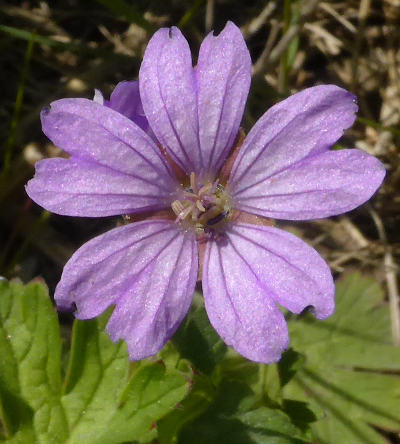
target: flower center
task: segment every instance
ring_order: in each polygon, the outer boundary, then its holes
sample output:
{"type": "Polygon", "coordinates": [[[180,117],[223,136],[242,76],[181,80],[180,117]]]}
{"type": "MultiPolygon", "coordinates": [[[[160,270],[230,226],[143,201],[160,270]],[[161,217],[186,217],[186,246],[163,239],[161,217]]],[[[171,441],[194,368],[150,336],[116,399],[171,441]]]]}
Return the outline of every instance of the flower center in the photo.
{"type": "Polygon", "coordinates": [[[190,175],[190,187],[183,190],[183,198],[180,200],[175,200],[171,205],[172,209],[176,215],[176,222],[184,225],[193,227],[198,235],[208,235],[219,232],[226,222],[230,220],[232,213],[232,209],[230,200],[223,186],[219,184],[217,180],[214,182],[199,183],[193,171],[190,175]]]}

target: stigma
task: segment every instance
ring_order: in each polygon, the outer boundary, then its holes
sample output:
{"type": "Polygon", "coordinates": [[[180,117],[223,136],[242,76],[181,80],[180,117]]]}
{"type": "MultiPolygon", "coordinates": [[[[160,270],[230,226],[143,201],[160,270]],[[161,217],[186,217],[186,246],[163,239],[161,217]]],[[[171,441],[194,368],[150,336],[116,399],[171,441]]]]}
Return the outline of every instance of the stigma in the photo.
{"type": "Polygon", "coordinates": [[[232,213],[232,208],[230,199],[224,188],[217,180],[213,182],[209,181],[200,182],[193,171],[190,175],[190,186],[183,189],[182,198],[171,203],[171,207],[176,216],[176,222],[186,228],[190,228],[194,229],[199,238],[211,236],[220,232],[226,223],[230,220],[232,213]]]}

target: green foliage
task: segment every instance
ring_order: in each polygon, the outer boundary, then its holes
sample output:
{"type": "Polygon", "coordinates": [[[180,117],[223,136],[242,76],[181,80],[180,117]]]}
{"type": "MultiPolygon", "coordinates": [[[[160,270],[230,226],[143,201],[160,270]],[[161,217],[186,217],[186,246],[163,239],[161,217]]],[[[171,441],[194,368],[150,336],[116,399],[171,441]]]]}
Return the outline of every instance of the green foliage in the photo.
{"type": "Polygon", "coordinates": [[[124,344],[113,344],[103,330],[107,315],[92,321],[75,321],[67,375],[63,384],[61,377],[60,355],[61,345],[58,320],[44,285],[39,282],[33,282],[25,287],[19,283],[2,281],[0,285],[0,311],[1,317],[0,340],[0,378],[1,420],[4,432],[3,440],[12,443],[59,443],[112,444],[135,440],[147,442],[157,435],[156,421],[173,409],[186,395],[190,386],[187,376],[178,371],[168,369],[161,363],[145,363],[130,366],[124,344]]]}
{"type": "Polygon", "coordinates": [[[316,419],[304,404],[299,403],[300,415],[305,420],[296,424],[281,402],[281,394],[279,374],[275,365],[261,365],[248,361],[232,351],[228,350],[209,323],[201,300],[197,294],[193,309],[174,338],[174,342],[182,357],[189,360],[196,369],[193,379],[193,386],[191,391],[181,404],[181,408],[174,410],[159,423],[159,440],[161,444],[206,444],[210,443],[243,444],[269,443],[274,444],[295,444],[309,442],[308,423],[316,419]]]}
{"type": "Polygon", "coordinates": [[[60,350],[61,346],[57,316],[52,307],[44,286],[39,282],[35,282],[25,287],[16,282],[10,284],[3,280],[0,284],[0,312],[1,316],[0,343],[1,366],[0,371],[0,392],[2,408],[2,422],[6,437],[12,438],[11,442],[61,442],[67,438],[68,434],[67,422],[61,400],[60,350]]]}
{"type": "Polygon", "coordinates": [[[68,359],[63,359],[58,319],[43,283],[36,281],[24,286],[17,282],[0,281],[0,400],[1,440],[7,443],[21,443],[116,444],[129,442],[169,444],[256,444],[353,443],[382,444],[386,442],[378,429],[398,431],[400,427],[400,350],[391,346],[389,314],[379,285],[354,273],[337,285],[337,307],[335,315],[325,321],[317,321],[310,315],[290,318],[291,349],[284,353],[279,365],[261,365],[246,360],[224,345],[207,320],[201,296],[197,293],[191,312],[172,341],[160,353],[158,358],[133,364],[129,363],[125,344],[111,342],[104,330],[109,313],[90,321],[75,321],[68,359]],[[63,379],[61,363],[68,361],[63,379]]]}
{"type": "Polygon", "coordinates": [[[337,306],[335,314],[323,323],[308,315],[302,320],[294,320],[289,323],[292,347],[302,355],[302,362],[298,364],[298,370],[284,389],[284,396],[309,403],[320,418],[313,427],[319,442],[327,443],[378,444],[387,442],[372,426],[395,431],[400,431],[400,349],[393,347],[391,341],[389,309],[384,302],[382,290],[377,283],[370,279],[366,279],[357,274],[352,274],[337,284],[337,306]]]}
{"type": "Polygon", "coordinates": [[[298,444],[311,441],[306,440],[302,431],[292,423],[290,417],[279,408],[266,407],[245,381],[233,380],[224,377],[218,386],[215,397],[207,410],[193,422],[183,428],[178,443],[204,444],[208,443],[235,444],[259,443],[278,444],[298,444]]]}

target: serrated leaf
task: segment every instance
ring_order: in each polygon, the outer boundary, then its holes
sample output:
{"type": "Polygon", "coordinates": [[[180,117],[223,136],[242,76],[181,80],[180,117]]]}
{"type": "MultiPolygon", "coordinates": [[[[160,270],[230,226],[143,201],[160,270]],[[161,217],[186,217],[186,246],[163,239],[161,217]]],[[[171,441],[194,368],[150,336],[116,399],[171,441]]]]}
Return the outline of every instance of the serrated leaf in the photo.
{"type": "Polygon", "coordinates": [[[138,441],[149,440],[157,436],[156,421],[173,409],[187,394],[190,385],[186,376],[176,371],[168,370],[160,363],[137,363],[130,366],[125,343],[113,344],[104,330],[108,314],[91,321],[75,321],[71,352],[71,361],[65,385],[66,393],[62,400],[69,419],[71,432],[68,444],[86,443],[91,444],[115,444],[133,440],[138,441]]]}
{"type": "Polygon", "coordinates": [[[160,363],[140,367],[134,374],[120,399],[120,404],[108,422],[102,425],[101,430],[93,430],[89,436],[89,441],[86,437],[75,442],[91,442],[98,444],[109,444],[125,442],[134,439],[142,442],[141,437],[145,437],[145,441],[156,436],[155,431],[155,422],[176,406],[178,402],[184,398],[188,390],[186,378],[179,374],[168,374],[164,366],[160,363]]]}
{"type": "Polygon", "coordinates": [[[143,362],[132,366],[129,362],[124,343],[113,344],[104,331],[107,314],[93,321],[76,321],[74,325],[70,359],[66,378],[63,385],[61,379],[60,353],[61,345],[57,315],[52,306],[45,286],[38,282],[32,283],[24,287],[21,283],[1,281],[0,286],[0,351],[2,358],[0,362],[0,415],[7,443],[22,443],[115,444],[131,441],[147,442],[157,436],[156,421],[172,410],[188,393],[190,382],[186,375],[170,368],[166,369],[162,363],[143,362]]]}
{"type": "Polygon", "coordinates": [[[358,274],[353,274],[337,283],[336,312],[332,317],[322,322],[308,316],[303,319],[289,321],[292,348],[304,356],[304,362],[292,379],[285,387],[284,392],[286,397],[305,401],[317,406],[323,413],[313,427],[317,437],[322,442],[339,442],[379,444],[387,442],[371,425],[394,431],[400,430],[400,377],[395,374],[387,374],[388,370],[398,372],[400,368],[400,349],[391,346],[391,339],[389,309],[384,301],[382,289],[375,281],[362,277],[358,274]]]}
{"type": "Polygon", "coordinates": [[[263,407],[238,415],[238,418],[249,428],[248,433],[253,442],[264,444],[291,444],[304,443],[306,442],[301,435],[302,435],[299,430],[291,421],[288,415],[286,415],[282,410],[263,407]]]}
{"type": "Polygon", "coordinates": [[[7,438],[12,438],[12,442],[44,442],[64,442],[68,435],[67,423],[60,397],[61,391],[60,352],[61,346],[57,316],[53,309],[45,287],[39,282],[32,282],[25,287],[19,282],[0,281],[0,320],[1,326],[0,353],[2,358],[0,362],[0,395],[2,406],[2,420],[7,438]]]}

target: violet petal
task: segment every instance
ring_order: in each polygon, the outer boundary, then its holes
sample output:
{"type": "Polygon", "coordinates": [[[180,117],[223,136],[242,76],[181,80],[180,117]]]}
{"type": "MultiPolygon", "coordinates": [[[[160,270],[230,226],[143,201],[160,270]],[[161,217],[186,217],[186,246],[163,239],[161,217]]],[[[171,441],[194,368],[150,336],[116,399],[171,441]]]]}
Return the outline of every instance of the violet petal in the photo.
{"type": "Polygon", "coordinates": [[[252,66],[250,55],[242,35],[238,27],[231,22],[228,22],[222,32],[216,36],[211,32],[204,40],[200,48],[198,63],[195,69],[198,92],[198,113],[200,142],[203,158],[203,168],[210,174],[217,173],[231,150],[239,129],[250,86],[252,66]]]}
{"type": "Polygon", "coordinates": [[[232,248],[245,264],[246,272],[252,273],[265,292],[268,297],[294,313],[299,313],[307,307],[312,306],[316,317],[320,319],[326,318],[332,314],[334,309],[334,293],[335,289],[333,279],[329,267],[316,250],[312,248],[299,238],[291,233],[269,226],[235,223],[229,228],[229,241],[232,248]]]}
{"type": "Polygon", "coordinates": [[[355,113],[358,109],[355,96],[345,90],[333,85],[324,85],[310,88],[293,95],[272,107],[259,119],[247,136],[235,161],[230,178],[230,187],[235,193],[259,183],[301,161],[308,156],[323,152],[330,148],[342,135],[344,130],[352,125],[355,119],[355,113]]]}
{"type": "Polygon", "coordinates": [[[131,359],[141,359],[156,353],[172,335],[188,311],[192,298],[197,277],[198,257],[194,236],[187,234],[183,235],[177,230],[174,221],[151,220],[131,224],[114,229],[89,241],[76,252],[65,266],[61,280],[56,289],[55,300],[59,307],[69,307],[75,304],[77,308],[76,318],[85,319],[96,317],[112,304],[116,305],[108,325],[107,330],[113,340],[123,339],[127,341],[131,359]]]}
{"type": "Polygon", "coordinates": [[[198,135],[197,102],[194,73],[189,45],[177,27],[159,29],[151,39],[146,48],[139,74],[140,93],[144,110],[151,127],[162,146],[167,149],[173,160],[186,172],[199,172],[202,164],[198,135]]]}
{"type": "Polygon", "coordinates": [[[126,116],[140,127],[144,131],[156,142],[157,141],[149,125],[149,123],[145,115],[142,104],[139,91],[139,81],[123,81],[117,84],[110,97],[110,99],[107,105],[111,108],[126,116]]]}
{"type": "Polygon", "coordinates": [[[178,29],[174,27],[170,29],[164,28],[155,33],[147,47],[139,74],[140,92],[145,112],[151,126],[160,143],[165,147],[175,162],[187,173],[215,175],[227,156],[237,134],[249,88],[251,72],[251,60],[242,36],[238,28],[229,21],[219,36],[208,35],[201,46],[198,66],[193,70],[190,50],[186,40],[178,29]]]}
{"type": "Polygon", "coordinates": [[[204,261],[202,279],[205,305],[210,321],[222,339],[244,357],[257,362],[269,363],[276,362],[280,359],[282,351],[288,347],[288,334],[286,322],[282,314],[249,267],[245,259],[238,255],[233,246],[229,232],[226,244],[215,241],[207,243],[204,261]]]}
{"type": "Polygon", "coordinates": [[[234,197],[238,209],[267,217],[291,220],[301,220],[322,218],[343,213],[352,210],[367,201],[375,192],[381,184],[385,175],[385,168],[379,160],[362,151],[354,149],[348,149],[337,151],[329,151],[305,158],[300,162],[264,179],[236,190],[234,197]]]}
{"type": "MultiPolygon", "coordinates": [[[[137,125],[119,113],[107,107],[86,99],[64,99],[52,103],[52,107],[41,115],[42,119],[43,131],[54,143],[70,154],[75,162],[81,161],[81,171],[84,175],[83,165],[87,165],[88,177],[82,177],[81,184],[86,180],[94,184],[94,171],[101,171],[104,178],[105,168],[110,170],[108,174],[116,179],[117,173],[125,177],[127,186],[119,192],[150,197],[146,204],[141,197],[136,203],[133,195],[131,206],[133,211],[141,211],[145,207],[154,207],[163,208],[168,207],[178,184],[176,179],[171,169],[154,143],[137,125]],[[92,164],[94,169],[89,171],[92,164]]],[[[46,186],[44,175],[39,174],[28,185],[27,189],[32,199],[37,201],[46,208],[45,191],[41,186],[46,186]]],[[[77,214],[74,208],[69,209],[68,204],[64,209],[59,206],[58,213],[70,215],[92,215],[91,210],[86,214],[84,207],[77,214]]],[[[70,184],[65,177],[64,188],[60,188],[60,192],[70,193],[74,186],[71,179],[70,184]]],[[[96,189],[99,193],[108,189],[99,177],[96,189]]],[[[45,165],[47,173],[52,165],[61,165],[54,163],[50,163],[45,165]]],[[[53,184],[56,179],[54,171],[52,176],[53,184]]],[[[49,209],[52,203],[50,198],[49,209]]],[[[64,202],[68,202],[67,196],[64,202]]]]}
{"type": "Polygon", "coordinates": [[[26,190],[27,194],[39,205],[56,214],[86,217],[100,217],[136,213],[136,212],[161,210],[169,206],[169,198],[160,199],[160,188],[155,184],[146,182],[145,186],[139,185],[136,177],[112,169],[99,164],[76,158],[65,159],[57,158],[40,160],[35,166],[36,170],[34,178],[27,183],[26,190]]]}

